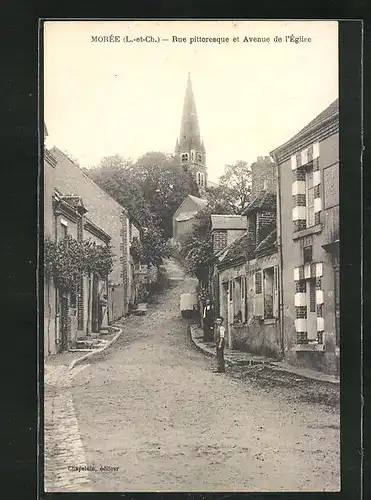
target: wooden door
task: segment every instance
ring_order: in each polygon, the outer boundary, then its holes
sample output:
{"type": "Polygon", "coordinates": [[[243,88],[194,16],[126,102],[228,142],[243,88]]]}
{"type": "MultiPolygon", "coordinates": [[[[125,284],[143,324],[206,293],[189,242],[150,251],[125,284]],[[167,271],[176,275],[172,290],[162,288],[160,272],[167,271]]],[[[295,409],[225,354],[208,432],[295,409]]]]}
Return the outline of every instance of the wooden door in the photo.
{"type": "Polygon", "coordinates": [[[61,293],[60,298],[60,324],[61,346],[61,350],[64,351],[68,350],[68,328],[69,310],[68,297],[65,293],[61,293]]]}
{"type": "Polygon", "coordinates": [[[230,279],[229,283],[228,294],[228,306],[227,323],[226,327],[228,328],[227,331],[227,343],[229,348],[232,348],[232,328],[234,317],[234,301],[233,303],[234,295],[234,281],[230,279]]]}
{"type": "Polygon", "coordinates": [[[99,292],[99,281],[96,275],[93,276],[92,289],[92,332],[94,333],[98,333],[100,325],[99,324],[100,315],[99,292]]]}

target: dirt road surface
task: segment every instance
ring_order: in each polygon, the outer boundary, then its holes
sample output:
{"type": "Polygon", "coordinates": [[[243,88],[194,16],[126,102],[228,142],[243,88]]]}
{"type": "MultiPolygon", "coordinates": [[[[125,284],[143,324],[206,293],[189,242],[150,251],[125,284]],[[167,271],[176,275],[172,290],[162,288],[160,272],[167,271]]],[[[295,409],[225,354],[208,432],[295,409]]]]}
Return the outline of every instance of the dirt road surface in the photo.
{"type": "Polygon", "coordinates": [[[90,489],[97,492],[156,491],[338,491],[340,462],[339,449],[339,412],[336,408],[299,400],[292,402],[283,389],[271,385],[263,390],[247,378],[239,380],[231,374],[216,374],[212,372],[214,362],[195,349],[187,334],[186,324],[179,315],[179,295],[194,284],[188,279],[174,282],[172,287],[161,296],[145,317],[132,317],[122,323],[123,333],[118,342],[101,357],[82,369],[72,382],[71,391],[85,456],[86,464],[65,464],[95,466],[96,471],[89,472],[90,489]]]}

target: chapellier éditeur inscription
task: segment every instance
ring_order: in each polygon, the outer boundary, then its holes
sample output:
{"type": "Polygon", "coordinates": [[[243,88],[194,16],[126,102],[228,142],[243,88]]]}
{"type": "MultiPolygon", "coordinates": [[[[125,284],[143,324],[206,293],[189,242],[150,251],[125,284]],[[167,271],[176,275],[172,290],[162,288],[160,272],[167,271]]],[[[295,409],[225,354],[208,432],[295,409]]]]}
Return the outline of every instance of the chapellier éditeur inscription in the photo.
{"type": "Polygon", "coordinates": [[[94,465],[84,465],[74,466],[70,465],[66,468],[71,472],[79,472],[83,471],[94,472],[111,472],[118,471],[120,467],[116,466],[112,466],[104,465],[98,467],[94,465]]]}
{"type": "Polygon", "coordinates": [[[181,43],[187,43],[191,44],[200,43],[213,43],[218,44],[231,43],[248,43],[252,44],[257,43],[269,43],[273,41],[275,43],[293,43],[297,44],[302,43],[312,43],[312,38],[292,34],[284,36],[265,37],[247,36],[221,37],[200,37],[202,36],[186,37],[172,36],[168,38],[155,37],[151,35],[134,37],[127,36],[121,36],[112,34],[103,36],[91,35],[91,42],[100,43],[158,43],[162,42],[181,43]]]}

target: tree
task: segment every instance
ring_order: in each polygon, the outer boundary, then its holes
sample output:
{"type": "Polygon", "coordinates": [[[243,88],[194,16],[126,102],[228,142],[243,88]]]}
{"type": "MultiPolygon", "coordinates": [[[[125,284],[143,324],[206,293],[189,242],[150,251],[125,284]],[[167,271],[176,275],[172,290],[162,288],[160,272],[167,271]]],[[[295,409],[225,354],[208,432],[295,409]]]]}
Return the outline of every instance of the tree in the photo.
{"type": "Polygon", "coordinates": [[[153,227],[151,228],[147,228],[143,233],[141,239],[134,242],[131,247],[131,253],[135,263],[141,263],[158,267],[163,263],[163,259],[170,256],[170,250],[167,245],[167,243],[163,238],[160,231],[153,227]]]}
{"type": "Polygon", "coordinates": [[[206,207],[199,211],[195,218],[195,222],[192,233],[186,239],[183,244],[181,253],[186,263],[186,271],[190,274],[196,276],[200,282],[207,283],[212,266],[215,262],[215,257],[213,251],[213,247],[211,231],[211,215],[217,213],[227,215],[233,213],[229,206],[216,199],[214,200],[211,199],[206,207]]]}
{"type": "Polygon", "coordinates": [[[188,194],[199,196],[198,188],[191,174],[184,171],[178,160],[173,157],[160,152],[153,151],[147,153],[138,159],[135,163],[118,155],[103,158],[99,166],[89,170],[88,174],[96,183],[122,205],[127,208],[129,212],[147,231],[143,235],[141,247],[132,251],[142,254],[142,262],[150,262],[156,265],[161,264],[163,259],[169,255],[169,249],[165,242],[172,236],[172,215],[188,194]]]}
{"type": "Polygon", "coordinates": [[[207,193],[208,205],[196,215],[193,231],[185,240],[181,253],[183,258],[185,259],[187,272],[196,276],[200,282],[207,283],[212,266],[215,262],[211,232],[211,214],[218,214],[222,215],[235,214],[242,214],[250,201],[251,185],[251,169],[245,161],[239,161],[234,165],[226,165],[218,186],[208,188],[207,193]]]}
{"type": "Polygon", "coordinates": [[[66,238],[58,241],[54,241],[46,238],[44,242],[44,267],[46,276],[55,280],[56,286],[63,290],[64,292],[74,294],[77,292],[77,287],[81,276],[87,276],[89,281],[87,325],[86,328],[88,334],[88,322],[90,317],[91,305],[90,301],[92,277],[94,275],[103,280],[107,279],[108,275],[112,270],[113,262],[113,256],[111,247],[106,245],[99,245],[91,240],[78,241],[69,234],[66,238]]]}
{"type": "Polygon", "coordinates": [[[242,214],[250,202],[251,190],[251,168],[246,161],[240,160],[233,165],[227,164],[225,166],[223,175],[219,178],[219,186],[220,192],[216,194],[224,196],[232,211],[237,214],[242,214]]]}

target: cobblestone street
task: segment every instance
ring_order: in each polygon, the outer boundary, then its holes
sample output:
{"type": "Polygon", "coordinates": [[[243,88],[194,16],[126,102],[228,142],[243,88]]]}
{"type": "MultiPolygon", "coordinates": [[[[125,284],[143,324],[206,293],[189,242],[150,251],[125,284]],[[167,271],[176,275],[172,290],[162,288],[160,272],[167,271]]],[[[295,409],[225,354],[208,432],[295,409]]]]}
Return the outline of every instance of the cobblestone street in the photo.
{"type": "Polygon", "coordinates": [[[213,374],[213,360],[196,350],[189,338],[186,324],[179,315],[179,296],[190,281],[177,282],[158,299],[158,303],[150,307],[146,317],[132,317],[122,323],[123,333],[117,342],[100,356],[77,368],[69,377],[60,375],[62,382],[50,381],[46,388],[46,476],[50,491],[295,491],[338,491],[340,486],[339,409],[301,400],[291,401],[285,388],[270,386],[261,390],[251,379],[241,380],[229,374],[213,374]],[[77,466],[89,466],[96,471],[77,471],[67,470],[77,466]],[[55,418],[51,415],[51,401],[55,418]]]}

